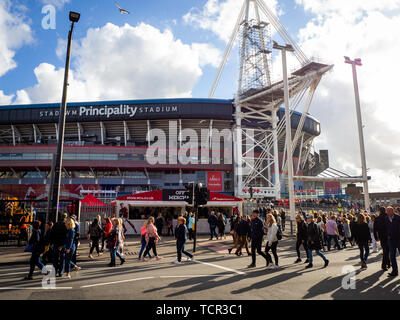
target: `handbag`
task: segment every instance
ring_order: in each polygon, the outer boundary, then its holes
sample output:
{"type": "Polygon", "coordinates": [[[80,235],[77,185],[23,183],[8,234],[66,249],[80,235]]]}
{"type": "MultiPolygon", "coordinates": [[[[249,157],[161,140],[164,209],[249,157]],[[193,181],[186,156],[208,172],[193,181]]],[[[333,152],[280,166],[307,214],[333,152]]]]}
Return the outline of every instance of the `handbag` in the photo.
{"type": "Polygon", "coordinates": [[[278,240],[282,240],[282,232],[280,227],[278,227],[278,230],[276,235],[278,240]]]}
{"type": "Polygon", "coordinates": [[[34,246],[33,244],[29,244],[25,247],[24,252],[31,252],[31,254],[34,250],[34,246]]]}

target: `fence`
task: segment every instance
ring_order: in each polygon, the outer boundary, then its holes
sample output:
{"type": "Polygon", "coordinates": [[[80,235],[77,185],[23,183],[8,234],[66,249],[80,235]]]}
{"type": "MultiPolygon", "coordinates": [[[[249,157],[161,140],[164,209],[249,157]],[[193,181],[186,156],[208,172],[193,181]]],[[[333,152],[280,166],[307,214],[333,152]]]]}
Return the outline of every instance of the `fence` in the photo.
{"type": "Polygon", "coordinates": [[[80,223],[80,231],[81,237],[86,237],[87,234],[89,229],[89,226],[93,221],[99,214],[103,219],[104,214],[108,217],[109,217],[113,216],[114,212],[114,207],[112,204],[96,205],[91,205],[81,204],[80,209],[80,215],[79,219],[80,223]]]}

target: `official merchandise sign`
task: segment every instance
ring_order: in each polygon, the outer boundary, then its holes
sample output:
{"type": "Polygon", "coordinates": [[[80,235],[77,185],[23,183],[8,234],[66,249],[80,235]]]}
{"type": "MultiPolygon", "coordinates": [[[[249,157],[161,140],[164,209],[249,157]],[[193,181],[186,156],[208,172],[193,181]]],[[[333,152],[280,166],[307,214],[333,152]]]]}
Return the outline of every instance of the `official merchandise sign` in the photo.
{"type": "Polygon", "coordinates": [[[165,189],[162,192],[162,201],[187,201],[189,197],[185,194],[187,190],[165,189]]]}

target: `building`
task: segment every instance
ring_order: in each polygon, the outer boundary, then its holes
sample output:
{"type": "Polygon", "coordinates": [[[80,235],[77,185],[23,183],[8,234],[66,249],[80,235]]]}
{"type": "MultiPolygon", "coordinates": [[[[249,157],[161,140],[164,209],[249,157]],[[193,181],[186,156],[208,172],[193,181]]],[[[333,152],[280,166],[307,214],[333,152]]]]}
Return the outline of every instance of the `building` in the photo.
{"type": "MultiPolygon", "coordinates": [[[[163,99],[161,100],[141,100],[70,103],[67,107],[61,198],[68,199],[79,198],[90,193],[107,200],[141,191],[164,189],[177,189],[191,181],[201,182],[213,191],[232,195],[234,190],[233,167],[233,141],[229,135],[233,131],[235,123],[235,106],[232,100],[206,99],[163,99]],[[165,151],[165,163],[154,163],[155,158],[162,156],[165,151]]],[[[53,155],[56,151],[58,124],[59,104],[38,104],[34,105],[4,106],[0,108],[0,192],[2,197],[13,196],[23,199],[46,199],[50,176],[53,155]]],[[[309,170],[320,165],[318,154],[312,152],[299,142],[294,151],[294,166],[301,176],[303,168],[309,170]]],[[[320,123],[311,116],[307,116],[303,128],[304,140],[310,141],[320,134],[320,123]]],[[[291,120],[293,133],[297,129],[302,113],[293,112],[291,120]]],[[[284,150],[284,138],[280,136],[279,143],[280,160],[284,150]]],[[[246,126],[249,130],[256,125],[248,120],[246,126]]],[[[282,108],[278,113],[279,120],[285,116],[282,108]]],[[[296,189],[304,188],[302,182],[296,182],[296,189]]],[[[263,126],[267,128],[271,125],[266,122],[263,126]]],[[[254,187],[263,187],[255,182],[254,187]]],[[[281,190],[285,193],[285,185],[281,190]]],[[[257,152],[257,145],[253,151],[257,152]]]]}

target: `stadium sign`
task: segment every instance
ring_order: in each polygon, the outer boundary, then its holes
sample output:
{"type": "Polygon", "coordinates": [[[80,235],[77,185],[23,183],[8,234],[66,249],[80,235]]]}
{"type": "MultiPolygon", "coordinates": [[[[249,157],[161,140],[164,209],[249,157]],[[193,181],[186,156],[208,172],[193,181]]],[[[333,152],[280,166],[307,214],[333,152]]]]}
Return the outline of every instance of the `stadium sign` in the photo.
{"type": "MultiPolygon", "coordinates": [[[[116,103],[74,103],[68,104],[66,112],[66,122],[84,122],[134,120],[147,120],[170,119],[184,118],[189,119],[207,119],[228,120],[232,119],[233,106],[230,102],[224,103],[190,102],[173,102],[116,103]],[[214,111],[210,114],[210,108],[214,111]]],[[[59,104],[38,105],[0,108],[0,124],[51,123],[57,123],[59,116],[59,104]]]]}

